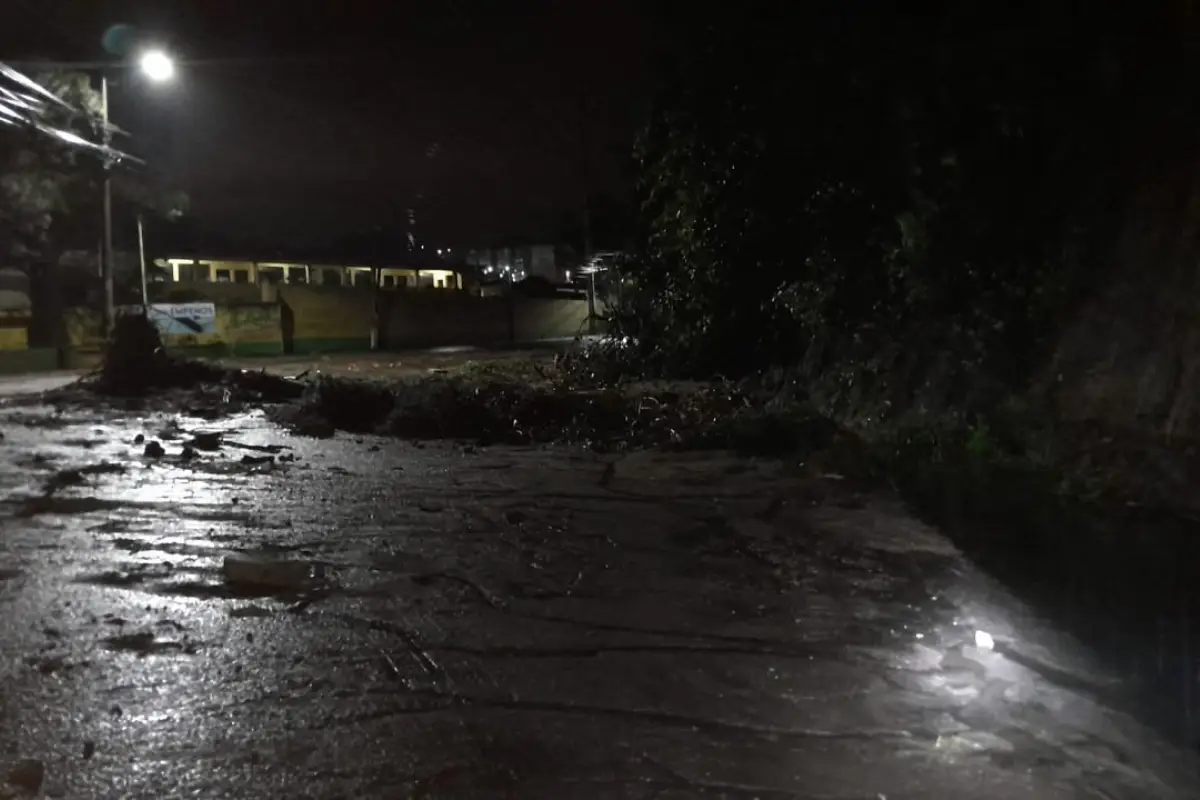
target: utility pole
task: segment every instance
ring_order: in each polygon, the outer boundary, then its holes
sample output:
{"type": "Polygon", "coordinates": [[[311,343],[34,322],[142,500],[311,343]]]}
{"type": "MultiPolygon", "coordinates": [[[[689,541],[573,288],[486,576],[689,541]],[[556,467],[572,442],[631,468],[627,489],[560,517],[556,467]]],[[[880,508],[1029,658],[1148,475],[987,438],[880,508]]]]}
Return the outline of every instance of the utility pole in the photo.
{"type": "MultiPolygon", "coordinates": [[[[111,335],[115,323],[114,260],[112,212],[112,160],[106,151],[104,162],[103,201],[103,246],[102,269],[104,292],[104,307],[103,311],[104,335],[106,339],[111,335]]],[[[107,76],[101,73],[102,136],[105,147],[110,148],[112,137],[109,119],[109,86],[107,76]]]]}
{"type": "MultiPolygon", "coordinates": [[[[586,95],[580,94],[580,123],[579,132],[581,167],[581,181],[583,185],[583,261],[585,268],[590,267],[592,256],[592,242],[590,200],[590,163],[588,147],[586,107],[586,95]]],[[[587,302],[587,325],[589,334],[594,334],[596,314],[595,299],[595,270],[588,269],[587,302]]]]}
{"type": "Polygon", "coordinates": [[[147,272],[143,217],[140,212],[137,216],[137,226],[141,284],[141,296],[143,308],[143,314],[148,320],[150,316],[150,304],[148,295],[147,272]]]}
{"type": "Polygon", "coordinates": [[[385,252],[384,231],[382,225],[378,225],[372,231],[371,239],[372,265],[372,321],[370,333],[370,351],[380,350],[382,334],[381,330],[383,313],[382,309],[383,301],[381,281],[381,275],[382,263],[385,252]]]}

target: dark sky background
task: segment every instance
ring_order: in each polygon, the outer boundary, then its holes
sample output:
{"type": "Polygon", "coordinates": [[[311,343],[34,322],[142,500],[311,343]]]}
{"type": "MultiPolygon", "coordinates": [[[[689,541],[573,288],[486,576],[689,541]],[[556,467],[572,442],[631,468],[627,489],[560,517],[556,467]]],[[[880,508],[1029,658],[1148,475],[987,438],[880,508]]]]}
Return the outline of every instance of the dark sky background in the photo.
{"type": "Polygon", "coordinates": [[[372,2],[365,0],[172,0],[57,2],[6,0],[0,6],[0,58],[98,59],[104,56],[101,37],[110,24],[130,23],[186,60],[174,85],[153,87],[131,78],[112,91],[112,120],[134,134],[130,150],[144,154],[192,198],[192,217],[200,228],[281,249],[324,244],[344,234],[375,228],[401,230],[407,208],[415,206],[418,238],[429,245],[467,245],[513,236],[545,237],[582,208],[585,160],[594,193],[627,196],[630,187],[629,158],[633,135],[644,116],[652,89],[649,27],[638,0],[444,0],[372,2]]]}

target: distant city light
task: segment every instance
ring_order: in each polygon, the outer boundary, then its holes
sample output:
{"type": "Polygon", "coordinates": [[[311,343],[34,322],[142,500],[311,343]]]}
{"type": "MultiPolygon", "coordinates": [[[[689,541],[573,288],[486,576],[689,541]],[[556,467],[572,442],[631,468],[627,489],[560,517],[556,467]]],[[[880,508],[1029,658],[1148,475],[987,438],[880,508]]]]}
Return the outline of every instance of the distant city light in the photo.
{"type": "Polygon", "coordinates": [[[442,249],[441,250],[440,248],[436,250],[437,255],[441,256],[442,254],[442,249]]]}

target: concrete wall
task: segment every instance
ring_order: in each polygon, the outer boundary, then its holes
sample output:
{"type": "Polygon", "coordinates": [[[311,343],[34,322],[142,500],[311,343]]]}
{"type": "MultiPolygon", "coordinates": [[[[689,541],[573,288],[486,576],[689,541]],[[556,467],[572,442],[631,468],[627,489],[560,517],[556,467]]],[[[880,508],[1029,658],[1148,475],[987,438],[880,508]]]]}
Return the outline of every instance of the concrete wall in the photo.
{"type": "Polygon", "coordinates": [[[514,338],[516,342],[530,342],[542,339],[569,338],[587,332],[587,301],[571,298],[517,298],[514,302],[514,338]]]}
{"type": "Polygon", "coordinates": [[[432,291],[386,293],[384,297],[382,326],[383,332],[382,344],[387,349],[402,349],[433,346],[495,344],[511,341],[511,325],[508,298],[480,298],[461,293],[451,293],[432,291]]]}
{"type": "Polygon", "coordinates": [[[28,343],[29,314],[27,308],[19,311],[0,311],[0,374],[14,374],[52,370],[59,367],[58,351],[54,348],[29,348],[28,343]]]}
{"type": "MultiPolygon", "coordinates": [[[[217,308],[215,348],[224,355],[249,356],[266,356],[279,355],[284,352],[284,343],[282,335],[282,309],[277,303],[252,303],[217,308]]],[[[172,346],[188,346],[183,343],[167,342],[172,346]]]]}
{"type": "MultiPolygon", "coordinates": [[[[529,298],[513,295],[510,321],[507,297],[474,297],[455,292],[405,290],[381,292],[383,347],[397,348],[463,344],[496,344],[571,337],[586,330],[586,300],[573,298],[529,298]]],[[[219,306],[277,300],[283,305],[281,321],[285,351],[299,353],[364,350],[369,348],[375,297],[372,289],[285,284],[265,288],[247,284],[203,283],[156,284],[151,291],[157,300],[174,302],[211,301],[219,306]]]]}
{"type": "Polygon", "coordinates": [[[476,297],[459,293],[401,292],[385,294],[383,316],[383,346],[388,349],[459,345],[495,345],[536,341],[540,339],[567,338],[586,332],[587,305],[585,300],[566,298],[525,298],[517,296],[476,297]]]}
{"type": "Polygon", "coordinates": [[[324,287],[300,285],[278,286],[278,295],[282,310],[282,331],[286,352],[303,353],[369,350],[374,314],[374,292],[370,289],[357,290],[344,287],[324,287]]]}
{"type": "MultiPolygon", "coordinates": [[[[284,352],[281,321],[281,307],[275,304],[252,303],[217,307],[214,333],[163,336],[163,341],[166,348],[205,352],[214,356],[264,356],[279,355],[284,352]]],[[[66,316],[67,335],[71,351],[68,366],[84,365],[94,362],[94,356],[102,350],[99,313],[88,309],[71,309],[66,316]]]]}
{"type": "Polygon", "coordinates": [[[18,374],[50,371],[60,368],[59,351],[55,348],[28,348],[28,349],[0,351],[0,374],[18,374]]]}
{"type": "MultiPolygon", "coordinates": [[[[206,295],[217,303],[215,333],[163,337],[167,347],[220,356],[268,356],[289,353],[365,351],[370,347],[375,293],[343,287],[280,286],[271,290],[278,293],[278,302],[218,302],[219,295],[243,296],[242,286],[208,284],[205,288],[221,287],[206,295]]],[[[394,350],[453,345],[500,345],[570,337],[586,332],[587,301],[573,298],[477,297],[458,292],[414,291],[381,292],[381,347],[394,350]]],[[[67,340],[70,346],[65,362],[69,366],[91,366],[101,350],[99,316],[90,309],[73,309],[66,314],[67,340]]],[[[180,299],[203,299],[204,295],[191,294],[180,299]]]]}
{"type": "Polygon", "coordinates": [[[0,314],[0,351],[28,350],[28,328],[26,319],[6,319],[0,314]]]}

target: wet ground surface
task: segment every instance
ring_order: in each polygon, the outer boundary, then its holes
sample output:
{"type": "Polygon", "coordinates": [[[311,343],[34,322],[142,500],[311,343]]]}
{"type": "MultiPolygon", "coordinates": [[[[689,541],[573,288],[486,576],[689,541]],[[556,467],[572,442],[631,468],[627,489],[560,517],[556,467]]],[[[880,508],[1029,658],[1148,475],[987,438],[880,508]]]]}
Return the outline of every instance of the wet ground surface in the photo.
{"type": "Polygon", "coordinates": [[[8,406],[0,412],[0,798],[38,786],[48,796],[79,798],[272,797],[304,798],[565,797],[698,798],[1180,798],[1197,796],[1196,763],[1122,711],[1122,687],[1075,644],[966,562],[946,540],[885,499],[858,495],[836,480],[802,480],[773,465],[711,454],[602,456],[567,450],[438,446],[345,436],[320,442],[290,437],[254,414],[218,422],[8,406]],[[139,433],[163,444],[165,457],[145,457],[139,433]]]}
{"type": "Polygon", "coordinates": [[[31,394],[53,390],[69,384],[77,380],[82,373],[78,371],[63,370],[43,374],[0,376],[0,397],[10,397],[31,394]]]}

